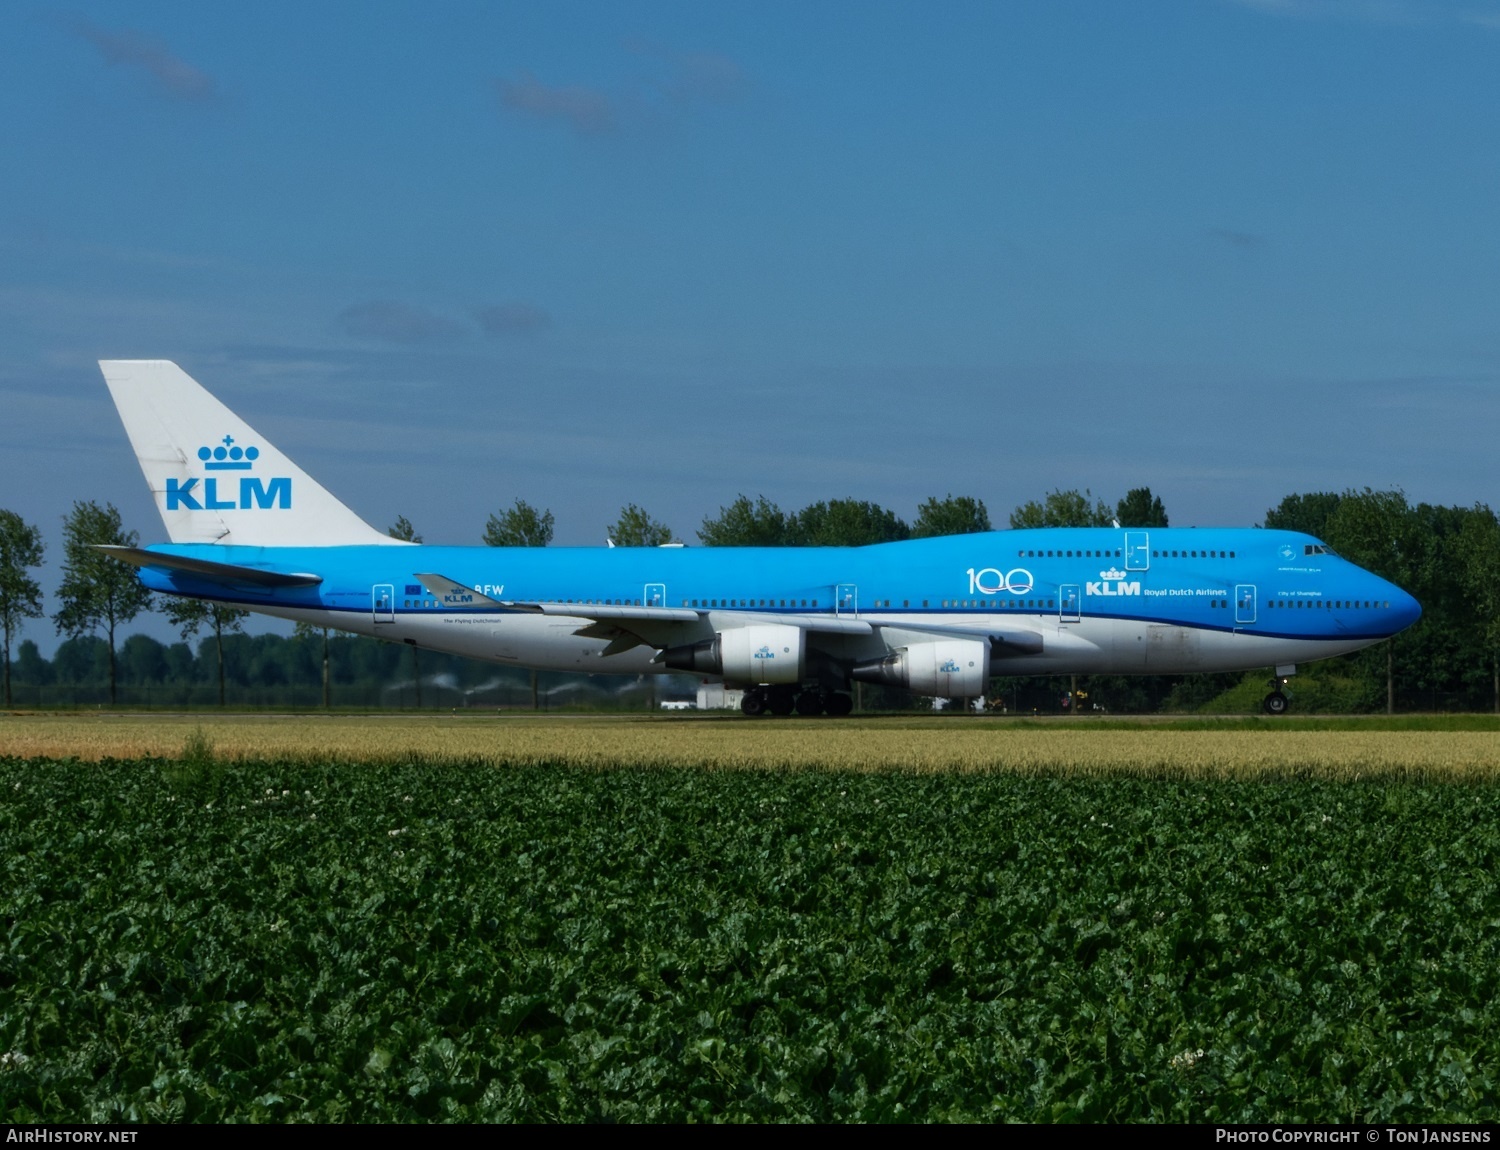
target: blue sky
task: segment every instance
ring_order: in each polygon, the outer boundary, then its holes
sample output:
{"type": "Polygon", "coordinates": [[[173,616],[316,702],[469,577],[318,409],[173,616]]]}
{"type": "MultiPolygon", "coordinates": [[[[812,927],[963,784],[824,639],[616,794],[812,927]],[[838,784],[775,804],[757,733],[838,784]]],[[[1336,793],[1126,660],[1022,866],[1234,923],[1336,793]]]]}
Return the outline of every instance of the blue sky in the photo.
{"type": "MultiPolygon", "coordinates": [[[[488,513],[520,497],[556,513],[558,544],[598,544],[623,503],[638,502],[684,537],[742,491],[793,507],[835,496],[875,500],[910,518],[927,495],[977,495],[1002,525],[1012,507],[1056,487],[1085,487],[1112,502],[1132,486],[1150,485],[1177,524],[1252,524],[1290,491],[1401,486],[1414,501],[1499,504],[1493,442],[1500,418],[1500,13],[1497,0],[1197,2],[1125,4],[269,3],[241,6],[141,2],[5,9],[0,28],[0,504],[44,528],[56,584],[61,517],[75,499],[112,500],[147,542],[163,534],[93,361],[106,357],[173,358],[377,527],[406,514],[430,542],[476,543],[488,513]]],[[[50,649],[50,623],[26,631],[50,649]]]]}

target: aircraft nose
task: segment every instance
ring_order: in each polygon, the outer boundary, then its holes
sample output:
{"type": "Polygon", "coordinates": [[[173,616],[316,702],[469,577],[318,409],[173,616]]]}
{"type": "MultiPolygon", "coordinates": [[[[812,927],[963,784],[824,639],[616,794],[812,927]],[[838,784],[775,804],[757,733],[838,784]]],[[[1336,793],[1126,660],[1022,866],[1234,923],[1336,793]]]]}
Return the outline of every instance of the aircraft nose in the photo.
{"type": "Polygon", "coordinates": [[[1422,606],[1413,596],[1393,584],[1386,583],[1385,595],[1390,605],[1390,633],[1395,634],[1415,624],[1422,616],[1422,606]]]}

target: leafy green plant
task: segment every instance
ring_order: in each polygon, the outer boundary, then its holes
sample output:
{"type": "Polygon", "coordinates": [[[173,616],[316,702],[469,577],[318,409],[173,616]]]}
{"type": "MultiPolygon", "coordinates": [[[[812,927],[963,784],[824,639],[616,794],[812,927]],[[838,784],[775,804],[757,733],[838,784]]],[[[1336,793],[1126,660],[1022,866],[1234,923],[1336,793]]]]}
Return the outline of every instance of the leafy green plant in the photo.
{"type": "Polygon", "coordinates": [[[163,776],[176,791],[207,803],[220,796],[224,786],[225,764],[215,754],[214,743],[202,726],[195,726],[184,739],[181,752],[176,759],[164,762],[161,769],[163,776]]]}
{"type": "MultiPolygon", "coordinates": [[[[1355,782],[1300,775],[1297,763],[1260,782],[914,771],[599,769],[485,761],[243,761],[221,774],[215,799],[172,783],[164,760],[90,763],[0,759],[0,878],[6,929],[0,955],[0,1110],[9,1121],[854,1120],[1483,1121],[1499,1104],[1500,789],[1486,783],[1417,783],[1377,769],[1355,782]]],[[[218,762],[200,739],[172,764],[218,762]]]]}

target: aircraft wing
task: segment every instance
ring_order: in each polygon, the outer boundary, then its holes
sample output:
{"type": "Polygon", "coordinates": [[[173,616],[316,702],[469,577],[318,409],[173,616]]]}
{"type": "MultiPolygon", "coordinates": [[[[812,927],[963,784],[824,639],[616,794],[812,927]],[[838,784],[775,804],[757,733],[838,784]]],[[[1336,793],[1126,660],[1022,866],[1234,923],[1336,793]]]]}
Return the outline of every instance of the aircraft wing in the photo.
{"type": "Polygon", "coordinates": [[[712,615],[717,619],[738,617],[737,625],[780,623],[820,632],[848,634],[870,634],[874,628],[865,621],[828,616],[737,612],[729,610],[660,607],[606,604],[563,603],[547,601],[502,600],[490,597],[447,577],[431,573],[415,573],[415,577],[446,606],[492,609],[496,608],[552,616],[576,618],[593,622],[648,625],[677,623],[698,624],[712,615]]]}
{"type": "Polygon", "coordinates": [[[973,626],[912,623],[891,623],[876,625],[892,647],[904,645],[906,640],[898,638],[897,633],[904,632],[946,638],[972,639],[987,638],[994,647],[1002,648],[996,653],[1013,654],[1039,654],[1043,649],[1043,636],[1035,631],[1011,627],[973,626]]]}
{"type": "Polygon", "coordinates": [[[735,627],[778,623],[797,627],[812,633],[855,635],[871,635],[875,629],[868,622],[846,618],[706,609],[626,606],[622,605],[506,602],[505,607],[552,616],[578,618],[582,625],[573,633],[580,636],[610,640],[604,655],[614,655],[643,644],[660,650],[689,643],[711,636],[714,630],[731,629],[735,627]]]}
{"type": "Polygon", "coordinates": [[[870,635],[874,629],[867,623],[846,618],[742,612],[708,609],[541,603],[513,605],[551,616],[575,617],[587,621],[573,633],[581,636],[611,640],[604,653],[611,656],[641,645],[661,649],[682,645],[711,636],[713,630],[772,623],[782,623],[815,633],[870,635]]]}
{"type": "Polygon", "coordinates": [[[604,605],[565,604],[548,602],[540,603],[527,603],[513,602],[506,605],[514,608],[552,616],[568,616],[599,620],[628,620],[646,622],[696,622],[709,612],[685,608],[647,607],[604,605]]]}
{"type": "Polygon", "coordinates": [[[308,573],[286,573],[260,568],[228,564],[156,552],[141,548],[102,544],[95,547],[115,559],[139,567],[188,573],[199,579],[232,587],[252,586],[270,588],[300,587],[323,583],[322,576],[308,573]]]}
{"type": "Polygon", "coordinates": [[[1008,654],[1037,654],[1043,649],[1042,636],[1034,631],[1010,627],[985,627],[915,623],[889,623],[842,616],[715,609],[495,600],[444,576],[429,573],[415,575],[445,606],[459,608],[500,609],[580,620],[576,635],[611,641],[604,654],[616,654],[642,644],[659,649],[686,644],[708,636],[712,631],[771,624],[791,626],[816,635],[861,636],[879,635],[891,649],[912,642],[910,635],[987,640],[1008,654]]]}

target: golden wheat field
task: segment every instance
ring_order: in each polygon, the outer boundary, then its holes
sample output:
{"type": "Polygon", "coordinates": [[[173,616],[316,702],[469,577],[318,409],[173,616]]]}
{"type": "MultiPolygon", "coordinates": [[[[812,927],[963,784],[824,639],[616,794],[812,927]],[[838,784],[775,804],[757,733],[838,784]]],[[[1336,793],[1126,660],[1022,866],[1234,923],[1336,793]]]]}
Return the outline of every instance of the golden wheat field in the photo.
{"type": "Polygon", "coordinates": [[[800,767],[879,770],[994,770],[1094,775],[1135,774],[1240,778],[1293,771],[1347,778],[1389,773],[1458,779],[1500,778],[1500,734],[1490,731],[1259,729],[1188,730],[1026,726],[945,721],[671,721],[606,716],[205,716],[36,714],[0,716],[0,756],[96,759],[178,756],[189,738],[200,732],[221,759],[317,758],[348,762],[389,762],[416,757],[515,764],[559,763],[587,767],[648,766],[730,768],[800,767]]]}

